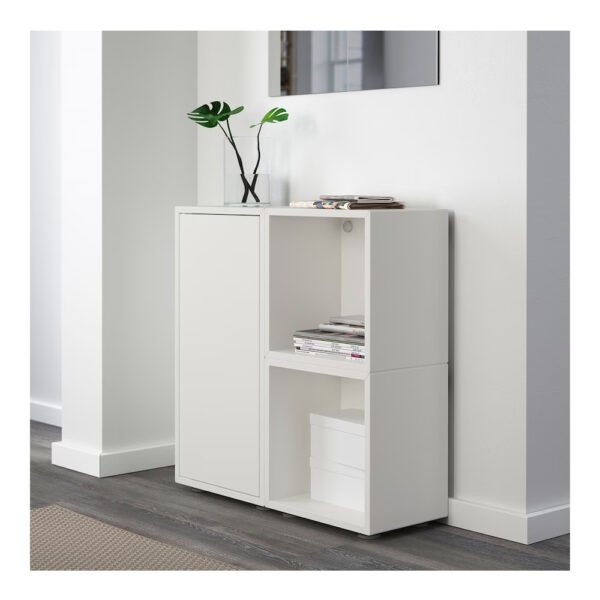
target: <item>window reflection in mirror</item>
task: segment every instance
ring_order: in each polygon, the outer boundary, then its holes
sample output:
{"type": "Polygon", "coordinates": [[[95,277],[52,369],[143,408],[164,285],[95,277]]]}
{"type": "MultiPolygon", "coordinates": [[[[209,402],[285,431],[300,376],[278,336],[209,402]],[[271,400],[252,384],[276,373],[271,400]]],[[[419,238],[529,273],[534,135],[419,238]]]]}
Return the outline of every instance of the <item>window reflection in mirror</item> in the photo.
{"type": "Polygon", "coordinates": [[[289,95],[435,85],[439,83],[438,68],[439,35],[437,31],[283,31],[270,33],[269,43],[270,80],[268,93],[272,96],[285,96],[289,95]]]}

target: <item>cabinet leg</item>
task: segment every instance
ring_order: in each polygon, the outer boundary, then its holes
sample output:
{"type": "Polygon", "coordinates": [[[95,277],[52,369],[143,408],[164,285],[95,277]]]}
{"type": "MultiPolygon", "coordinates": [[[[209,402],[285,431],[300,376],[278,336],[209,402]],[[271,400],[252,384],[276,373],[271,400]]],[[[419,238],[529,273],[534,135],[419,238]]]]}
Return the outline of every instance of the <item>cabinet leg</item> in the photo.
{"type": "Polygon", "coordinates": [[[255,509],[261,511],[268,511],[269,509],[267,507],[258,505],[255,505],[255,509]]]}
{"type": "Polygon", "coordinates": [[[368,540],[366,541],[378,539],[381,537],[381,534],[376,534],[370,535],[360,534],[361,533],[357,534],[357,537],[362,540],[368,540]]]}
{"type": "Polygon", "coordinates": [[[281,514],[283,518],[290,519],[296,518],[296,516],[291,514],[282,512],[281,514]]]}
{"type": "Polygon", "coordinates": [[[204,490],[196,488],[190,488],[192,492],[200,494],[205,492],[204,491],[204,490]]]}

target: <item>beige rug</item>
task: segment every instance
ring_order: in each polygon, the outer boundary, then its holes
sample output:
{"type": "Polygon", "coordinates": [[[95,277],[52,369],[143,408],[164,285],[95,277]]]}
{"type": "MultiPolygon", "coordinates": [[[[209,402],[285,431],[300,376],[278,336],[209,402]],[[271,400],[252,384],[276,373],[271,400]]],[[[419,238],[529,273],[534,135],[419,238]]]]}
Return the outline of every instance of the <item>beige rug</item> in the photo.
{"type": "Polygon", "coordinates": [[[205,555],[195,553],[147,538],[76,513],[57,505],[52,505],[31,511],[31,570],[239,570],[235,566],[229,565],[205,555]]]}

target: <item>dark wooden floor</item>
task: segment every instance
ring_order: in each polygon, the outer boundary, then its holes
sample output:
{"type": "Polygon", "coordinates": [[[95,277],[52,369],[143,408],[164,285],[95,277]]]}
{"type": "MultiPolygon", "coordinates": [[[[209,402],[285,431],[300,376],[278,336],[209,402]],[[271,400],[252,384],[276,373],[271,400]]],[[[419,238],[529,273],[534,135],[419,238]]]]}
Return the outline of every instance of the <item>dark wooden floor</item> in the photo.
{"type": "Polygon", "coordinates": [[[346,570],[569,570],[569,535],[527,546],[436,523],[389,532],[374,540],[361,540],[353,533],[298,518],[286,518],[274,511],[260,511],[245,503],[208,493],[198,493],[175,483],[171,467],[100,479],[50,465],[50,443],[60,439],[60,428],[31,422],[31,508],[56,504],[139,534],[193,551],[200,551],[245,569],[346,570]]]}

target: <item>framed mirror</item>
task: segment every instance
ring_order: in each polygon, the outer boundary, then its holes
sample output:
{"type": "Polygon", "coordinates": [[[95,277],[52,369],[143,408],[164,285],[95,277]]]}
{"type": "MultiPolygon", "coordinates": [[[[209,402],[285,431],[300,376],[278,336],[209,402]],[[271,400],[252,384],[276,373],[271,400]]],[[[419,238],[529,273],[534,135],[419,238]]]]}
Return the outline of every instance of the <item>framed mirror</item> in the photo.
{"type": "Polygon", "coordinates": [[[439,81],[439,31],[279,31],[269,33],[269,96],[278,96],[438,85],[439,81]]]}

